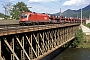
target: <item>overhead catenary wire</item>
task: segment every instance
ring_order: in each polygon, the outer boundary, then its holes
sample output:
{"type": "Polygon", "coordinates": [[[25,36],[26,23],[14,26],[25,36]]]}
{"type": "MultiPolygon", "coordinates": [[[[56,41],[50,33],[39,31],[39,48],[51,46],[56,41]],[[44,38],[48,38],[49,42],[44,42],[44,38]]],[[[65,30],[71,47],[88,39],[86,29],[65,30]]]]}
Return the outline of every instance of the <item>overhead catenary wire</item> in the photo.
{"type": "Polygon", "coordinates": [[[53,3],[59,6],[61,5],[55,2],[51,1],[53,3]]]}
{"type": "MultiPolygon", "coordinates": [[[[36,2],[34,2],[30,4],[37,4],[43,6],[47,6],[47,5],[36,2]]],[[[54,7],[53,9],[55,9],[54,7]]]]}
{"type": "MultiPolygon", "coordinates": [[[[59,4],[55,2],[51,1],[52,2],[60,7],[60,17],[61,15],[61,9],[60,4],[59,4]]],[[[60,1],[61,3],[61,0],[60,1]]]]}
{"type": "Polygon", "coordinates": [[[0,2],[5,3],[9,3],[1,0],[0,0],[0,2]]]}
{"type": "MultiPolygon", "coordinates": [[[[35,5],[36,4],[40,6],[48,8],[47,7],[47,5],[45,4],[44,4],[37,2],[32,2],[29,4],[34,4],[35,5]]],[[[52,7],[51,6],[51,10],[56,10],[56,8],[52,7]]],[[[9,3],[1,0],[0,0],[0,2],[7,3],[9,3]]],[[[60,5],[52,1],[50,2],[52,2],[60,6],[60,5]]],[[[48,6],[49,6],[50,5],[48,5],[48,6]]]]}

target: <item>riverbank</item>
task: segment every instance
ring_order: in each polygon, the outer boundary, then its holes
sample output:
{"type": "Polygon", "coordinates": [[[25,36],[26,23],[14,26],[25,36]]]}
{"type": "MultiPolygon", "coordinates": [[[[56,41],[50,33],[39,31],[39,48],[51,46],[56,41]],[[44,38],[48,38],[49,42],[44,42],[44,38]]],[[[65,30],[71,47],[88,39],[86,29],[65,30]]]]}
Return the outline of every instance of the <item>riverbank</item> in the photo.
{"type": "Polygon", "coordinates": [[[88,36],[84,34],[83,36],[83,40],[82,41],[78,46],[78,48],[90,48],[90,35],[88,35],[88,36]]]}
{"type": "MultiPolygon", "coordinates": [[[[83,34],[83,39],[79,45],[78,48],[90,48],[90,35],[87,35],[83,34]]],[[[89,29],[90,27],[90,23],[84,25],[87,26],[89,29]]]]}

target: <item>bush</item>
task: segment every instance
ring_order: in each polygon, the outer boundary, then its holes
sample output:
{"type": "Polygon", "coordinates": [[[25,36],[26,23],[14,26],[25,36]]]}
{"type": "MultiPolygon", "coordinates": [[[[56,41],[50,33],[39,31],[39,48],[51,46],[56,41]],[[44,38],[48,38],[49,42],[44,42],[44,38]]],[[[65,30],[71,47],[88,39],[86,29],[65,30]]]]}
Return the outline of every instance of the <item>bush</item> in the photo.
{"type": "Polygon", "coordinates": [[[79,46],[78,45],[82,42],[83,38],[83,33],[81,29],[77,31],[75,37],[75,38],[72,44],[71,43],[71,47],[75,48],[79,46]]]}

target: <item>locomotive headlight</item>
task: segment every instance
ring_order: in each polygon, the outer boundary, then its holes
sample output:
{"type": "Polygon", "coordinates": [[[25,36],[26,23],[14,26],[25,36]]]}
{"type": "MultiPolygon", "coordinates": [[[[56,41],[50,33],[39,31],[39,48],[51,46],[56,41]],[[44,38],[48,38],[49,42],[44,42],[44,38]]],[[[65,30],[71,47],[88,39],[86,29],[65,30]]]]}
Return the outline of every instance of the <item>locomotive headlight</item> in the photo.
{"type": "Polygon", "coordinates": [[[45,21],[47,18],[48,17],[44,17],[45,21]]]}

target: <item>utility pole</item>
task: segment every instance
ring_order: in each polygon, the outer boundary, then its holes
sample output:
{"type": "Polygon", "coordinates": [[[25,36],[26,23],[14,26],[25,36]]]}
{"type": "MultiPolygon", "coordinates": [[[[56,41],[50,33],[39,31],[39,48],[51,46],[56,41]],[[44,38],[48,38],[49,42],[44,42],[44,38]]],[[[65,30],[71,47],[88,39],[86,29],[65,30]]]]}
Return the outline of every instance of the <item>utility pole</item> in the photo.
{"type": "MultiPolygon", "coordinates": [[[[61,7],[60,9],[60,22],[61,20],[61,7]]],[[[61,2],[61,0],[60,0],[60,4],[61,2]]]]}
{"type": "Polygon", "coordinates": [[[60,17],[61,15],[61,7],[60,9],[60,17]]]}
{"type": "MultiPolygon", "coordinates": [[[[61,15],[61,6],[60,8],[60,17],[61,15]]],[[[61,0],[60,0],[60,2],[61,4],[61,0]]]]}
{"type": "Polygon", "coordinates": [[[81,9],[81,26],[82,24],[82,7],[81,9]]]}

